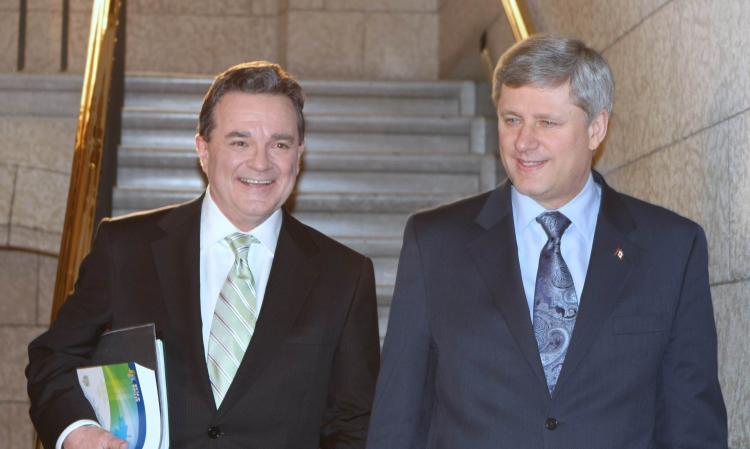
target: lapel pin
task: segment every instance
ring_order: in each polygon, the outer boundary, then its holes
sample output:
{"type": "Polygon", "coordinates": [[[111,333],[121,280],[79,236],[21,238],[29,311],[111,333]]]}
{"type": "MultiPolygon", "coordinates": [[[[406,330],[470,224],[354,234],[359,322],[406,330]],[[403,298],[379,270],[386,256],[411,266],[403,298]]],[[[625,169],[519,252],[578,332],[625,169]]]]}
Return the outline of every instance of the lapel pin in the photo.
{"type": "Polygon", "coordinates": [[[619,247],[615,250],[614,255],[620,260],[622,260],[624,256],[624,252],[623,252],[622,248],[619,247]]]}

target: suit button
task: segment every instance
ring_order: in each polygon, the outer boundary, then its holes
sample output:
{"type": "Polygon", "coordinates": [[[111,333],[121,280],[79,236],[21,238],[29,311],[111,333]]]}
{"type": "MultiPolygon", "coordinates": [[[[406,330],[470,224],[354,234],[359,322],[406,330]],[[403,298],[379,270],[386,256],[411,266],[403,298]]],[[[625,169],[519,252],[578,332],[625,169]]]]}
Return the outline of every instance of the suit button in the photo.
{"type": "Polygon", "coordinates": [[[545,428],[551,431],[555,430],[558,426],[558,421],[554,418],[550,417],[545,420],[545,428]]]}
{"type": "Polygon", "coordinates": [[[207,429],[207,433],[208,437],[212,439],[216,439],[220,436],[222,435],[220,428],[217,426],[212,426],[207,429]]]}

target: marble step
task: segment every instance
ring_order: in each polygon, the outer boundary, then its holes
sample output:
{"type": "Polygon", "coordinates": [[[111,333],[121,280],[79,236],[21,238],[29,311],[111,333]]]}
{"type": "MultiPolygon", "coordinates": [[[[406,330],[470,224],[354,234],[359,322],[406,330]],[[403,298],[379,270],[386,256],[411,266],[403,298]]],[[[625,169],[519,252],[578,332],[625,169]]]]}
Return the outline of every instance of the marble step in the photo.
{"type": "Polygon", "coordinates": [[[384,237],[396,238],[402,236],[407,218],[414,212],[410,211],[399,211],[395,210],[380,212],[375,211],[361,212],[337,212],[311,211],[297,210],[294,214],[301,221],[308,224],[327,235],[340,239],[375,237],[379,238],[384,237]]]}
{"type": "Polygon", "coordinates": [[[0,116],[11,114],[16,116],[29,115],[37,117],[70,117],[74,120],[79,111],[81,99],[81,89],[83,81],[81,75],[53,74],[4,73],[0,75],[0,116]]]}
{"type": "MultiPolygon", "coordinates": [[[[312,81],[300,81],[306,94],[305,114],[310,115],[340,114],[353,115],[417,115],[428,116],[473,115],[477,112],[477,103],[487,102],[488,89],[485,85],[467,81],[406,82],[402,81],[383,82],[363,81],[312,81]]],[[[173,77],[130,74],[126,79],[125,108],[193,111],[197,113],[202,103],[202,98],[209,86],[211,79],[207,77],[173,77]]]]}
{"type": "MultiPolygon", "coordinates": [[[[307,119],[306,145],[307,151],[406,153],[469,153],[484,154],[495,149],[496,119],[483,117],[406,117],[384,116],[314,116],[307,119]]],[[[123,111],[123,127],[122,146],[130,147],[193,148],[197,115],[191,113],[155,111],[130,111],[123,111]]]]}
{"type": "MultiPolygon", "coordinates": [[[[471,118],[465,117],[417,117],[373,116],[328,115],[330,116],[312,116],[306,119],[306,132],[334,132],[341,133],[352,132],[376,134],[381,133],[408,134],[455,134],[464,135],[469,133],[471,129],[471,118]]],[[[176,111],[123,110],[123,125],[124,131],[137,130],[181,130],[194,131],[198,120],[197,113],[180,112],[176,111]]]]}
{"type": "MultiPolygon", "coordinates": [[[[329,172],[334,171],[372,172],[445,173],[478,173],[482,163],[482,156],[475,154],[399,154],[359,153],[349,154],[342,152],[308,151],[303,155],[303,171],[329,172]]],[[[120,147],[118,154],[118,167],[139,167],[173,169],[198,168],[198,158],[194,148],[158,148],[120,147]]]]}
{"type": "MultiPolygon", "coordinates": [[[[362,213],[407,213],[436,206],[447,202],[456,200],[466,195],[458,193],[436,194],[400,193],[385,193],[381,194],[365,193],[315,193],[305,192],[294,195],[290,200],[290,206],[296,215],[304,213],[327,215],[334,215],[349,212],[357,214],[362,213]]],[[[121,215],[141,210],[147,210],[188,201],[199,195],[203,189],[148,189],[118,186],[114,188],[113,197],[115,208],[112,215],[121,215]]]]}
{"type": "MultiPolygon", "coordinates": [[[[307,169],[298,177],[297,188],[300,192],[311,193],[334,193],[338,192],[383,194],[392,193],[438,194],[461,193],[467,194],[477,192],[479,188],[479,176],[475,173],[440,173],[376,172],[334,171],[325,172],[307,169]]],[[[200,190],[205,186],[204,179],[198,167],[173,169],[119,166],[118,172],[117,187],[151,189],[189,189],[200,190]]]]}

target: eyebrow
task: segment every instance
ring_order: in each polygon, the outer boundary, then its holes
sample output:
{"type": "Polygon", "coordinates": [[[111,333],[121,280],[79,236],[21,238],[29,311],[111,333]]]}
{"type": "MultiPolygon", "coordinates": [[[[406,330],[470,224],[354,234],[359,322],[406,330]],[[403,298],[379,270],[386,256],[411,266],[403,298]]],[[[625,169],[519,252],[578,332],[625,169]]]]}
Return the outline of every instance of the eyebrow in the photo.
{"type": "MultiPolygon", "coordinates": [[[[559,121],[564,120],[564,117],[560,115],[550,114],[535,114],[531,117],[537,120],[550,120],[559,121]]],[[[515,116],[522,117],[523,115],[519,113],[512,110],[502,110],[504,111],[499,111],[499,115],[503,116],[506,115],[511,115],[515,116]]]]}
{"type": "Polygon", "coordinates": [[[248,132],[232,131],[225,135],[225,138],[244,138],[251,137],[252,133],[248,132]]]}
{"type": "Polygon", "coordinates": [[[284,133],[275,133],[271,135],[272,140],[283,140],[294,141],[295,137],[290,134],[284,133]]]}
{"type": "MultiPolygon", "coordinates": [[[[231,131],[225,135],[225,138],[231,139],[232,138],[248,138],[252,137],[252,132],[231,131]]],[[[291,134],[285,133],[274,133],[271,137],[272,140],[284,140],[293,141],[296,139],[291,134]]]]}

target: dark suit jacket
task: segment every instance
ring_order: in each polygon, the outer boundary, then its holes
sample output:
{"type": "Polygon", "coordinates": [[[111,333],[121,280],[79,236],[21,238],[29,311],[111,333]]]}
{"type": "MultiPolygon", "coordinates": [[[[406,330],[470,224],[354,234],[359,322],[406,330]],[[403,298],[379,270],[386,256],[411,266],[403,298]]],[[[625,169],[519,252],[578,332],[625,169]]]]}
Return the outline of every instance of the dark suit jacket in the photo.
{"type": "Polygon", "coordinates": [[[214,404],[203,350],[199,294],[199,239],[201,198],[184,205],[102,222],[90,254],[83,263],[76,288],[49,331],[30,343],[27,373],[32,419],[46,448],[52,448],[61,431],[75,419],[96,418],[77,384],[74,368],[85,365],[103,330],[153,322],[165,348],[172,448],[289,448],[302,449],[363,447],[378,364],[379,345],[372,261],[310,228],[285,213],[258,325],[236,377],[218,411],[214,404]],[[211,441],[207,433],[208,427],[216,427],[223,435],[211,441]]]}
{"type": "Polygon", "coordinates": [[[656,448],[727,449],[726,414],[717,378],[716,336],[709,289],[706,239],[699,226],[671,212],[614,192],[595,174],[604,191],[591,256],[573,336],[553,397],[548,392],[520,276],[511,204],[509,184],[485,194],[413,216],[407,224],[370,427],[367,449],[465,448],[476,449],[652,449],[656,448]]]}

